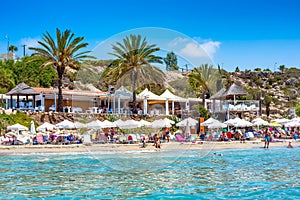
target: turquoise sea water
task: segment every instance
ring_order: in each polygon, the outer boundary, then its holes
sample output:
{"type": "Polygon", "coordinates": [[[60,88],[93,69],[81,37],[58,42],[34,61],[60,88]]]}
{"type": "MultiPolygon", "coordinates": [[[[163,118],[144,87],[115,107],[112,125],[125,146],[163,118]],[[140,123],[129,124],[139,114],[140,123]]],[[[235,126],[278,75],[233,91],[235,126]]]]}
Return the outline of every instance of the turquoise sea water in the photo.
{"type": "Polygon", "coordinates": [[[197,199],[300,199],[300,148],[288,149],[276,149],[231,150],[217,151],[224,156],[214,156],[212,151],[204,154],[199,151],[187,151],[179,153],[174,151],[148,152],[141,153],[135,152],[128,152],[120,154],[105,152],[100,152],[73,154],[42,154],[16,155],[0,154],[0,199],[94,199],[197,199]]]}

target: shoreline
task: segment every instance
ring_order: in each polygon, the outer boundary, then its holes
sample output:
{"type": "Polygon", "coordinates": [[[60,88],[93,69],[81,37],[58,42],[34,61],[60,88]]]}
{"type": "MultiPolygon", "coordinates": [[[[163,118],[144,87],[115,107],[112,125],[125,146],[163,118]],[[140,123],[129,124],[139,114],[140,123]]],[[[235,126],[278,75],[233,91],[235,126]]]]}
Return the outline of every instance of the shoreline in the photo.
{"type": "MultiPolygon", "coordinates": [[[[148,143],[146,148],[140,148],[140,144],[95,144],[87,145],[81,144],[59,145],[49,145],[51,144],[43,145],[7,145],[9,146],[1,145],[0,148],[0,155],[13,154],[22,154],[55,153],[59,154],[62,153],[64,154],[69,153],[95,153],[99,152],[118,153],[146,152],[153,152],[157,151],[152,143],[148,143]]],[[[233,150],[237,149],[240,150],[244,149],[263,148],[264,146],[264,142],[259,140],[254,141],[246,141],[244,144],[238,141],[224,142],[213,142],[207,141],[196,143],[180,143],[178,142],[162,143],[162,148],[158,151],[163,151],[202,150],[207,150],[211,151],[216,150],[233,150]]],[[[293,147],[298,149],[300,146],[300,142],[293,140],[285,140],[282,142],[271,142],[268,149],[277,148],[287,148],[289,141],[292,141],[293,147]]]]}

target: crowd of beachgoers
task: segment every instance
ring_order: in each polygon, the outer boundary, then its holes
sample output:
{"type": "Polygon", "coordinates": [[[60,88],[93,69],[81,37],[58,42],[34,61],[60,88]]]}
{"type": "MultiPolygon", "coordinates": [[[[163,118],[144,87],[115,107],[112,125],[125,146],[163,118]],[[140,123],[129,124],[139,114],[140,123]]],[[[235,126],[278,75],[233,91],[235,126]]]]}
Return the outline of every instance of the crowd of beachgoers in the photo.
{"type": "Polygon", "coordinates": [[[87,134],[80,134],[78,130],[75,129],[71,130],[60,129],[48,131],[39,132],[35,134],[31,134],[27,131],[14,131],[3,134],[0,138],[1,145],[39,145],[52,144],[57,145],[80,144],[139,144],[143,147],[145,147],[147,143],[153,143],[155,146],[160,147],[159,143],[176,142],[181,142],[200,143],[204,141],[217,141],[224,142],[239,141],[241,142],[258,140],[263,141],[267,139],[266,135],[270,136],[270,142],[279,142],[285,140],[296,140],[299,138],[300,132],[298,128],[290,128],[268,127],[257,131],[251,128],[249,129],[239,129],[235,128],[228,131],[226,127],[219,131],[216,130],[198,134],[188,134],[184,132],[184,130],[173,133],[170,132],[170,128],[166,128],[156,129],[154,133],[146,134],[142,134],[133,129],[132,128],[132,133],[126,134],[122,133],[120,129],[116,128],[109,128],[89,130],[87,134]]]}
{"type": "Polygon", "coordinates": [[[261,127],[250,124],[252,126],[240,128],[234,126],[236,122],[243,124],[248,123],[247,121],[236,118],[227,125],[211,118],[202,123],[205,127],[203,132],[197,130],[198,121],[191,118],[188,118],[176,123],[166,118],[150,122],[143,120],[139,121],[131,120],[119,120],[112,122],[106,120],[102,121],[96,120],[86,124],[65,120],[55,125],[45,123],[35,129],[33,120],[30,129],[19,124],[16,124],[8,127],[6,133],[2,134],[0,138],[1,145],[44,145],[48,144],[55,145],[84,144],[138,144],[142,147],[146,147],[149,142],[159,149],[162,143],[185,143],[200,144],[203,142],[225,142],[238,141],[242,143],[249,141],[255,141],[266,142],[265,147],[269,147],[269,142],[279,142],[291,140],[298,140],[300,133],[300,129],[298,125],[292,127],[286,122],[282,125],[278,123],[261,125],[261,127]],[[172,127],[180,128],[176,131],[171,133],[172,127]],[[147,131],[147,133],[140,131],[143,126],[147,131]]]}

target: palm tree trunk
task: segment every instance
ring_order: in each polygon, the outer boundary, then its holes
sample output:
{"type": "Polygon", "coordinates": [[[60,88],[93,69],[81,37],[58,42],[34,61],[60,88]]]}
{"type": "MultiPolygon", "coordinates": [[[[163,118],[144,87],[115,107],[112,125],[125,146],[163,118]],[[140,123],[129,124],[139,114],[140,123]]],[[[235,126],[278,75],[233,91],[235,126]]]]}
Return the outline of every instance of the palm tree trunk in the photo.
{"type": "Polygon", "coordinates": [[[133,114],[137,114],[136,99],[136,86],[137,74],[135,70],[133,70],[131,76],[132,83],[133,97],[133,114]]]}
{"type": "Polygon", "coordinates": [[[270,103],[267,103],[266,106],[266,114],[268,118],[270,114],[270,103]]]}
{"type": "Polygon", "coordinates": [[[205,99],[206,93],[205,89],[202,93],[202,105],[205,106],[205,99]]]}
{"type": "Polygon", "coordinates": [[[62,83],[63,73],[59,72],[58,73],[58,112],[63,112],[63,100],[62,87],[62,83]]]}

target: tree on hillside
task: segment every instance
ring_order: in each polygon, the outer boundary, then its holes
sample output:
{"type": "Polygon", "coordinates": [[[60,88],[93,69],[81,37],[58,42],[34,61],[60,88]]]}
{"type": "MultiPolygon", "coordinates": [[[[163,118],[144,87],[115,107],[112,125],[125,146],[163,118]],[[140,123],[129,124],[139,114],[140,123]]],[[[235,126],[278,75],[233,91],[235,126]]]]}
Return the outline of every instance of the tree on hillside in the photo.
{"type": "Polygon", "coordinates": [[[260,73],[261,69],[262,68],[255,68],[254,71],[259,71],[260,73]]]}
{"type": "Polygon", "coordinates": [[[268,118],[270,114],[270,106],[273,100],[273,99],[270,94],[266,94],[264,97],[264,98],[263,102],[266,107],[266,114],[268,118]]]}
{"type": "Polygon", "coordinates": [[[240,72],[240,70],[238,66],[237,66],[235,70],[235,72],[240,72]]]}
{"type": "Polygon", "coordinates": [[[63,111],[63,103],[62,84],[62,80],[67,71],[72,70],[78,70],[80,65],[80,61],[87,58],[95,58],[86,54],[90,53],[90,51],[79,51],[88,46],[88,43],[83,43],[84,37],[78,37],[74,38],[75,34],[70,31],[71,30],[66,30],[62,32],[58,29],[56,29],[56,42],[54,39],[47,31],[43,36],[42,40],[37,42],[42,46],[37,48],[33,47],[28,48],[36,52],[33,56],[33,61],[37,61],[44,60],[44,61],[41,67],[43,68],[47,66],[52,66],[56,70],[58,77],[58,111],[61,112],[63,111]]]}
{"type": "Polygon", "coordinates": [[[233,83],[234,82],[231,78],[229,73],[226,70],[222,69],[221,69],[220,65],[218,65],[218,69],[219,75],[221,78],[221,82],[219,81],[218,80],[219,84],[217,86],[218,90],[216,91],[218,91],[224,87],[220,87],[220,83],[226,87],[224,88],[229,88],[233,83]]]}
{"type": "Polygon", "coordinates": [[[166,70],[169,71],[177,71],[179,68],[177,64],[177,57],[173,51],[168,53],[167,52],[166,58],[165,56],[164,61],[166,65],[166,70]]]}
{"type": "Polygon", "coordinates": [[[295,112],[297,116],[300,116],[300,103],[298,103],[295,107],[295,112]]]}
{"type": "Polygon", "coordinates": [[[210,97],[212,90],[216,90],[218,81],[219,79],[220,81],[221,77],[218,70],[212,67],[214,66],[206,64],[198,67],[192,70],[188,75],[189,80],[188,81],[190,85],[191,85],[195,92],[198,97],[202,96],[202,100],[203,106],[205,103],[205,99],[210,97]]]}
{"type": "Polygon", "coordinates": [[[285,65],[280,65],[279,68],[279,70],[283,73],[285,70],[285,65]]]}
{"type": "Polygon", "coordinates": [[[112,45],[113,51],[111,55],[115,56],[116,59],[105,69],[101,76],[102,80],[110,84],[116,85],[122,83],[122,85],[126,83],[131,84],[133,96],[133,113],[137,113],[136,96],[137,85],[144,85],[150,83],[163,83],[164,79],[164,73],[157,68],[150,64],[157,63],[163,64],[162,58],[153,54],[161,49],[155,46],[155,44],[149,45],[145,38],[142,39],[142,35],[131,35],[125,37],[122,43],[118,42],[114,45],[112,45]]]}
{"type": "Polygon", "coordinates": [[[5,68],[0,67],[0,94],[3,94],[7,92],[14,87],[13,74],[11,70],[3,69],[5,68]]]}

